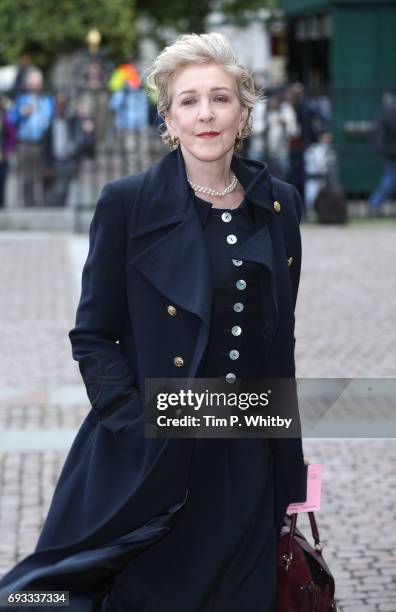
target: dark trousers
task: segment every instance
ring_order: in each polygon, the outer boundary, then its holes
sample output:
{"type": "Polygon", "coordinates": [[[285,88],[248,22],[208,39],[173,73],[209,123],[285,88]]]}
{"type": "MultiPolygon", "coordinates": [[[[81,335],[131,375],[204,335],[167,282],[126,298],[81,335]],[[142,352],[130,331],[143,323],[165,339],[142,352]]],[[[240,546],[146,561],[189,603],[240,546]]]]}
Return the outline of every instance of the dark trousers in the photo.
{"type": "Polygon", "coordinates": [[[17,146],[18,176],[18,181],[20,189],[20,196],[23,206],[27,207],[32,206],[41,206],[45,205],[44,179],[44,170],[42,156],[42,146],[40,142],[18,142],[17,146]]]}
{"type": "Polygon", "coordinates": [[[69,191],[71,181],[76,171],[76,161],[73,159],[67,159],[63,160],[56,160],[53,164],[54,175],[48,198],[48,205],[56,207],[57,206],[61,207],[66,205],[67,198],[69,191]]]}
{"type": "Polygon", "coordinates": [[[369,197],[369,207],[377,211],[383,202],[392,197],[396,192],[396,161],[392,160],[387,160],[384,164],[383,174],[378,185],[369,197]]]}

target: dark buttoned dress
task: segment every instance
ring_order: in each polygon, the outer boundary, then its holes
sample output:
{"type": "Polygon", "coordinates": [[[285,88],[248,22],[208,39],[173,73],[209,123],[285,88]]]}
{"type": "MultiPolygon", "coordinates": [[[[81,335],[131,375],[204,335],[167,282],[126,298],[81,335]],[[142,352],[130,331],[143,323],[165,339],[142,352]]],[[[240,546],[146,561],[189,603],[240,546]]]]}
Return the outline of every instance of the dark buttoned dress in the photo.
{"type": "MultiPolygon", "coordinates": [[[[128,562],[123,571],[115,577],[107,610],[119,612],[274,612],[276,590],[276,532],[274,514],[272,457],[269,439],[197,438],[195,442],[188,499],[172,530],[156,543],[128,562]]],[[[226,378],[232,384],[235,378],[264,376],[263,366],[258,358],[262,336],[257,329],[260,318],[259,279],[261,265],[238,259],[238,248],[256,231],[254,223],[254,205],[245,198],[237,209],[214,209],[209,202],[196,197],[195,201],[212,263],[214,295],[210,338],[199,373],[200,377],[226,378]]]]}

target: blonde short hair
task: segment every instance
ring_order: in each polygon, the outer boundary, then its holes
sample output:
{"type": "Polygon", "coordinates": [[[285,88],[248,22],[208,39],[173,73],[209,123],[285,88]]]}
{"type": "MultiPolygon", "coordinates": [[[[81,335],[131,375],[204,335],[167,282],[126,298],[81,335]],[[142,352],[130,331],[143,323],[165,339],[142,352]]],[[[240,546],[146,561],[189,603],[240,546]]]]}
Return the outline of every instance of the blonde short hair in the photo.
{"type": "MultiPolygon", "coordinates": [[[[235,79],[237,92],[241,105],[248,109],[248,117],[240,137],[236,138],[235,149],[239,149],[243,140],[252,132],[251,123],[251,112],[256,101],[264,96],[256,88],[252,74],[242,65],[238,61],[235,53],[226,37],[220,33],[196,34],[180,35],[175,41],[163,49],[157,57],[145,75],[145,85],[151,95],[157,99],[157,107],[159,115],[164,119],[169,110],[171,103],[169,91],[172,80],[179,69],[190,64],[200,64],[213,62],[219,65],[231,76],[235,79]]],[[[172,148],[178,146],[173,143],[165,123],[161,135],[164,142],[172,148]]]]}

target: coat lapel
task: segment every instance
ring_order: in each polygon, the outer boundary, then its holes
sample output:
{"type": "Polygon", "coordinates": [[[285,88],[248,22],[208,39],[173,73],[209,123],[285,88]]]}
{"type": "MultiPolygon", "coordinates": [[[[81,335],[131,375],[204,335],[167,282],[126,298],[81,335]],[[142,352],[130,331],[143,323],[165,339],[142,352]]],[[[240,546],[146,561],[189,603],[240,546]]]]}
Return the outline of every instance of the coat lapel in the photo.
{"type": "MultiPolygon", "coordinates": [[[[197,371],[208,340],[213,298],[213,281],[210,261],[199,216],[193,198],[193,192],[188,184],[182,154],[179,148],[164,157],[145,173],[145,178],[138,190],[139,206],[132,207],[129,263],[148,279],[150,283],[172,303],[198,316],[202,322],[188,376],[194,377],[197,371]]],[[[270,177],[265,165],[249,160],[248,164],[234,155],[231,166],[244,188],[247,197],[255,206],[256,233],[241,246],[239,258],[263,265],[270,280],[270,301],[264,304],[264,291],[262,291],[263,313],[268,328],[275,330],[278,316],[276,282],[272,240],[270,227],[273,217],[272,197],[270,177]]]]}
{"type": "Polygon", "coordinates": [[[134,240],[132,250],[134,254],[130,261],[169,301],[195,314],[207,325],[209,324],[212,295],[211,269],[198,216],[193,200],[193,193],[188,185],[182,157],[177,150],[166,156],[155,168],[155,175],[146,190],[140,197],[143,205],[135,208],[135,216],[132,220],[131,238],[142,240],[134,240]]]}

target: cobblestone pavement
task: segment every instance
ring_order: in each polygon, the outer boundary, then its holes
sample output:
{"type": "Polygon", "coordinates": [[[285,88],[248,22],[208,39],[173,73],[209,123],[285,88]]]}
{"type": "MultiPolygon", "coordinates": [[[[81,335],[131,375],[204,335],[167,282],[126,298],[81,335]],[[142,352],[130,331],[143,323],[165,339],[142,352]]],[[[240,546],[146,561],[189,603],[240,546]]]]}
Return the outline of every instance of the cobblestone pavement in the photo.
{"type": "MultiPolygon", "coordinates": [[[[89,407],[76,364],[72,359],[67,332],[73,325],[80,284],[81,267],[87,253],[87,237],[44,233],[0,233],[1,281],[0,316],[2,339],[0,370],[0,575],[33,550],[52,496],[53,489],[73,438],[89,407]]],[[[394,377],[396,366],[396,278],[394,271],[396,223],[357,223],[347,227],[320,227],[304,225],[302,229],[304,257],[300,290],[297,307],[296,344],[297,376],[305,377],[394,377]]],[[[394,527],[396,518],[396,439],[305,439],[305,454],[311,461],[323,464],[322,505],[316,516],[324,547],[324,555],[335,575],[337,601],[341,612],[396,612],[396,535],[394,527]]],[[[298,525],[309,535],[307,516],[300,515],[298,525]]]]}
{"type": "Polygon", "coordinates": [[[371,223],[363,221],[340,227],[302,225],[303,254],[301,280],[296,313],[296,353],[297,377],[396,377],[396,328],[395,324],[396,302],[396,278],[395,269],[396,247],[396,221],[371,223]]]}
{"type": "Polygon", "coordinates": [[[38,390],[45,384],[79,383],[78,370],[70,358],[70,350],[66,333],[72,326],[74,318],[75,284],[69,257],[68,238],[60,234],[19,233],[9,232],[0,234],[1,287],[0,298],[1,343],[0,378],[2,387],[20,387],[24,390],[32,388],[38,390]]]}

